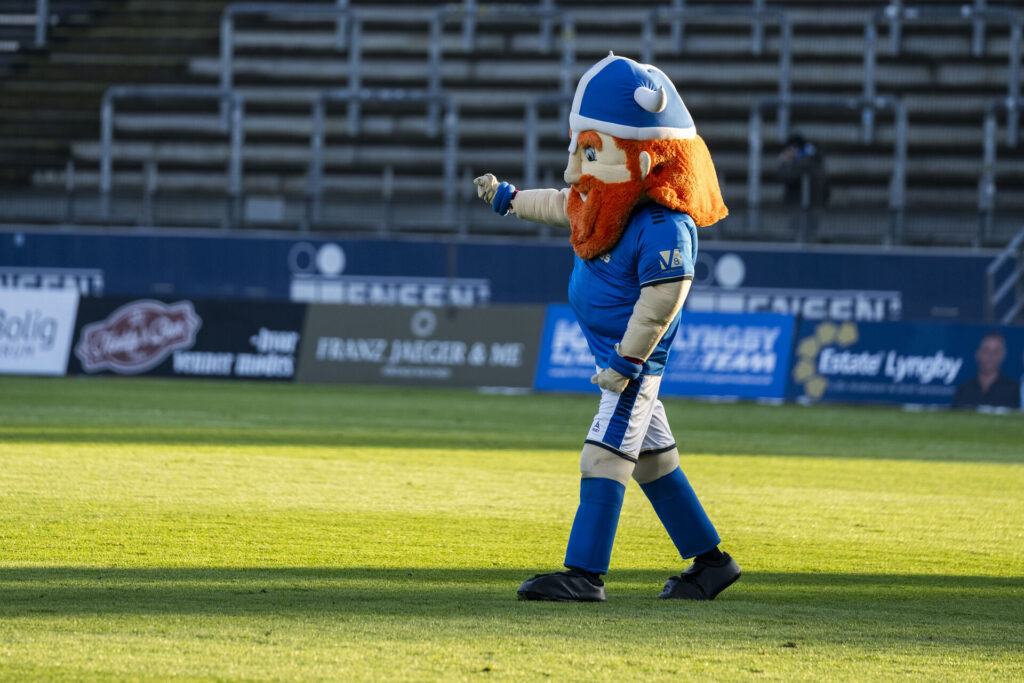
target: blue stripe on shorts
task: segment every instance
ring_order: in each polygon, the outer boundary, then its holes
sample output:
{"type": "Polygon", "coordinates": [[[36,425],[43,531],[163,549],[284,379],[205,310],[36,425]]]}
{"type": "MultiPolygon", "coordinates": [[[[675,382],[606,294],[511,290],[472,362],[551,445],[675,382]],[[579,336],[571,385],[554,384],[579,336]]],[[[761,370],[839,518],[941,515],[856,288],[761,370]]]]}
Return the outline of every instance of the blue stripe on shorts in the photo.
{"type": "Polygon", "coordinates": [[[620,448],[631,417],[632,411],[638,395],[642,380],[642,376],[630,381],[620,395],[609,424],[604,435],[603,442],[615,448],[620,448]]]}

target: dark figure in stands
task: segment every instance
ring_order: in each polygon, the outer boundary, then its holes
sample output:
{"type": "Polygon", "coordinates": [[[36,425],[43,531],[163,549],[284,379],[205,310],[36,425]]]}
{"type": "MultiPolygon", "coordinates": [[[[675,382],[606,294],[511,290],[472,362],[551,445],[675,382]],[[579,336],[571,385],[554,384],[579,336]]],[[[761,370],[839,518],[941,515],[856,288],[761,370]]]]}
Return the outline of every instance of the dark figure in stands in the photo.
{"type": "Polygon", "coordinates": [[[792,133],[777,158],[777,173],[784,186],[784,204],[800,207],[806,210],[826,206],[829,200],[830,188],[824,166],[824,158],[817,146],[803,137],[801,133],[792,133]]]}
{"type": "Polygon", "coordinates": [[[981,406],[1011,408],[1021,408],[1020,389],[1016,381],[1001,372],[1001,367],[1007,352],[1005,338],[1001,333],[993,331],[983,337],[976,351],[977,374],[966,381],[958,387],[952,400],[952,408],[975,408],[981,406]]]}
{"type": "Polygon", "coordinates": [[[830,190],[824,164],[824,158],[817,146],[807,140],[799,133],[793,133],[788,139],[777,159],[777,172],[784,189],[783,203],[792,209],[793,213],[790,217],[790,225],[796,239],[800,242],[808,241],[817,233],[820,210],[828,203],[830,190]]]}

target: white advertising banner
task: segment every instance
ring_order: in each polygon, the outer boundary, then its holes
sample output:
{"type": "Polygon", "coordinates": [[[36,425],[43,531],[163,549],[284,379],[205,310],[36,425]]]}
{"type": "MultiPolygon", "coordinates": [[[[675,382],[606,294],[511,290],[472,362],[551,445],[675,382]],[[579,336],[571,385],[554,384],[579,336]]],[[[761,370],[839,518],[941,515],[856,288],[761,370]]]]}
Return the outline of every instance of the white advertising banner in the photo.
{"type": "Polygon", "coordinates": [[[22,289],[0,289],[0,374],[64,375],[66,370],[78,307],[79,293],[76,289],[27,290],[22,289]]]}

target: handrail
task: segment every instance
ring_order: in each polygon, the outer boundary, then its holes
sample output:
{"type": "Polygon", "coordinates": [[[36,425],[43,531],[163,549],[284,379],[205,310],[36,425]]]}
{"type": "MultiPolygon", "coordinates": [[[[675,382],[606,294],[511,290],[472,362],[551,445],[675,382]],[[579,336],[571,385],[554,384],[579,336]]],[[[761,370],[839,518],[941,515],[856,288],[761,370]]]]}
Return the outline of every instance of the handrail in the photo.
{"type": "Polygon", "coordinates": [[[320,221],[324,162],[326,105],[330,102],[392,102],[422,102],[430,105],[437,103],[447,108],[444,123],[444,141],[445,147],[443,175],[444,179],[444,222],[452,226],[455,221],[455,205],[458,182],[456,177],[458,142],[458,112],[456,103],[450,95],[426,91],[381,89],[373,90],[332,89],[321,92],[314,102],[312,110],[312,130],[310,139],[311,153],[308,172],[306,221],[304,229],[320,221]]]}
{"type": "MultiPolygon", "coordinates": [[[[347,0],[337,0],[336,5],[304,3],[266,2],[244,2],[229,4],[222,12],[220,24],[220,88],[224,91],[231,91],[234,86],[233,61],[234,57],[234,19],[241,15],[270,17],[275,16],[286,16],[293,19],[311,19],[334,18],[337,23],[336,45],[339,51],[347,47],[349,67],[349,89],[358,90],[361,86],[361,13],[348,6],[347,0]]],[[[356,102],[349,112],[350,122],[358,120],[359,110],[356,102]]],[[[222,115],[226,121],[227,109],[222,107],[222,115]]]]}
{"type": "Polygon", "coordinates": [[[36,0],[35,40],[35,47],[38,48],[44,47],[47,41],[50,16],[49,7],[49,0],[36,0]]]}
{"type": "Polygon", "coordinates": [[[707,17],[715,18],[719,17],[750,21],[752,26],[751,50],[754,55],[760,55],[763,49],[763,31],[766,20],[778,23],[780,35],[778,74],[778,92],[777,99],[779,108],[777,117],[778,135],[780,141],[785,139],[789,132],[789,111],[786,103],[791,97],[792,23],[787,12],[777,8],[763,6],[763,1],[756,0],[753,7],[677,7],[652,9],[643,25],[643,62],[653,63],[655,58],[655,35],[657,24],[670,19],[673,23],[673,44],[678,53],[683,34],[683,22],[688,19],[707,17]]]}
{"type": "Polygon", "coordinates": [[[242,179],[242,147],[244,143],[244,100],[239,93],[209,86],[122,85],[109,88],[102,97],[101,108],[100,179],[100,215],[105,221],[110,215],[110,196],[112,188],[113,146],[116,101],[128,99],[180,99],[193,100],[208,99],[217,100],[227,107],[230,113],[227,121],[222,121],[223,131],[229,135],[230,143],[229,158],[227,170],[229,204],[226,226],[233,225],[240,214],[242,179]]]}
{"type": "MultiPolygon", "coordinates": [[[[979,22],[1002,21],[1010,26],[1010,46],[1008,52],[1008,70],[1007,98],[1016,100],[1020,98],[1022,26],[1024,15],[1020,12],[1004,8],[990,8],[976,2],[975,6],[964,5],[960,7],[904,7],[899,3],[872,11],[865,23],[865,29],[863,97],[868,101],[876,96],[876,53],[878,25],[887,20],[893,28],[891,39],[893,54],[898,54],[900,42],[899,28],[903,23],[922,20],[971,22],[975,30],[975,50],[980,39],[983,44],[983,31],[978,30],[979,22]]],[[[874,111],[866,107],[862,112],[862,133],[865,143],[873,140],[874,111]]],[[[1017,146],[1018,111],[1011,110],[1008,117],[1007,141],[1012,148],[1017,146]]]]}
{"type": "MultiPolygon", "coordinates": [[[[993,102],[986,111],[983,126],[983,157],[982,170],[978,184],[978,207],[980,216],[979,229],[974,246],[979,246],[991,238],[994,219],[996,188],[996,167],[997,147],[996,142],[998,113],[1006,111],[1009,126],[1017,116],[1010,117],[1024,107],[1024,97],[999,99],[993,102]]],[[[1017,131],[1011,131],[1016,135],[1017,131]]]]}
{"type": "MultiPolygon", "coordinates": [[[[474,47],[476,23],[483,20],[532,19],[539,21],[542,40],[546,34],[550,40],[550,24],[557,19],[562,28],[562,57],[560,67],[560,93],[572,94],[575,76],[575,31],[572,13],[556,8],[551,2],[544,2],[538,6],[520,5],[505,5],[479,6],[472,0],[467,0],[462,6],[450,5],[439,7],[431,20],[428,62],[429,79],[428,91],[437,94],[442,93],[442,36],[445,24],[453,19],[461,18],[463,22],[464,48],[468,51],[474,47]]],[[[439,112],[436,104],[431,104],[429,119],[431,128],[436,129],[439,112]]],[[[543,43],[542,48],[546,52],[550,46],[543,43]]]]}
{"type": "MultiPolygon", "coordinates": [[[[788,108],[817,109],[835,109],[861,111],[867,108],[874,110],[892,110],[895,122],[895,132],[893,146],[893,170],[889,186],[890,231],[886,238],[886,244],[899,244],[902,240],[905,204],[907,149],[907,115],[905,107],[900,99],[889,96],[878,96],[870,100],[856,97],[821,96],[792,96],[784,103],[788,108]]],[[[748,175],[748,230],[757,231],[759,224],[761,159],[762,147],[762,109],[777,108],[782,104],[777,97],[763,97],[752,103],[750,113],[748,175]]]]}
{"type": "Polygon", "coordinates": [[[559,92],[557,93],[547,93],[535,97],[526,104],[524,114],[525,125],[524,144],[524,158],[523,175],[525,188],[535,188],[537,184],[537,175],[539,138],[538,125],[539,116],[538,111],[540,107],[546,104],[556,104],[567,107],[571,102],[573,96],[559,92]]]}
{"type": "Polygon", "coordinates": [[[986,321],[990,323],[994,321],[996,308],[1000,301],[1016,288],[1016,300],[999,320],[1003,324],[1011,324],[1015,317],[1024,310],[1024,228],[1010,241],[1007,247],[986,267],[986,298],[985,303],[986,321]],[[995,283],[996,275],[1005,262],[1011,259],[1015,259],[1017,263],[1013,271],[997,289],[995,283]]]}

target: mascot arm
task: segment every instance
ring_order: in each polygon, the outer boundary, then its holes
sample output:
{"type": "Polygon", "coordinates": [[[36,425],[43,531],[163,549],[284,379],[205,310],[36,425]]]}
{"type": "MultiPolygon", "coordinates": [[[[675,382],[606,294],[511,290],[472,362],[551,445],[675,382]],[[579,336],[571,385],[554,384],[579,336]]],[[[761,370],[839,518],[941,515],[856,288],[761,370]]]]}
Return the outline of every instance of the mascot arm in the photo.
{"type": "Polygon", "coordinates": [[[614,347],[616,352],[608,361],[609,366],[591,378],[591,382],[597,384],[603,389],[621,394],[631,379],[638,377],[642,371],[642,364],[651,354],[682,307],[691,284],[689,279],[644,286],[636,303],[621,342],[614,347]]]}
{"type": "Polygon", "coordinates": [[[503,215],[509,211],[522,219],[557,227],[570,228],[566,209],[569,190],[542,189],[518,191],[507,183],[500,183],[493,174],[488,173],[474,180],[479,198],[492,205],[495,211],[503,215]]]}
{"type": "Polygon", "coordinates": [[[569,188],[560,190],[548,189],[539,189],[518,191],[512,201],[511,211],[520,218],[554,227],[569,228],[570,224],[567,212],[567,204],[569,188]]]}
{"type": "Polygon", "coordinates": [[[691,280],[685,279],[643,287],[627,325],[627,329],[617,349],[620,356],[645,361],[653,351],[680,310],[690,289],[691,280]]]}

